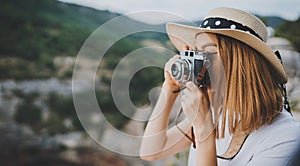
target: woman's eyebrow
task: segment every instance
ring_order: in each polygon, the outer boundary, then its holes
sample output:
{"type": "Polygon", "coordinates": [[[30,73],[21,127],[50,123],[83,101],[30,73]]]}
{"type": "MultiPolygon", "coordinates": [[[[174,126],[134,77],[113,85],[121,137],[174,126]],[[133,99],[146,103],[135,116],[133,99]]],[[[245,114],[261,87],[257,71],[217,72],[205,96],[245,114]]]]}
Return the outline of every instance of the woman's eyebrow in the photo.
{"type": "MultiPolygon", "coordinates": [[[[201,50],[203,50],[207,47],[213,46],[217,47],[218,46],[214,43],[209,43],[205,44],[201,46],[201,50]]],[[[197,47],[197,46],[194,47],[198,50],[199,50],[197,47]]]]}

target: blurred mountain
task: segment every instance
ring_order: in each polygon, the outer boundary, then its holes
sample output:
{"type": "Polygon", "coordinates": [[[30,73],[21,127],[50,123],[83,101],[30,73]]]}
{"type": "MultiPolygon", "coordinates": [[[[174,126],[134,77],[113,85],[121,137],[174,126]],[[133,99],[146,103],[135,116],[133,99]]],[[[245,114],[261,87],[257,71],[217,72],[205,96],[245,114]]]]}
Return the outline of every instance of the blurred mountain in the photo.
{"type": "MultiPolygon", "coordinates": [[[[24,58],[24,59],[35,60],[45,59],[45,56],[68,55],[73,56],[77,54],[80,48],[89,35],[97,28],[104,23],[121,15],[107,11],[103,11],[71,4],[62,3],[55,0],[2,0],[0,3],[0,24],[1,28],[0,35],[0,56],[14,56],[24,58]]],[[[284,22],[283,18],[271,16],[269,17],[261,17],[268,26],[271,26],[276,29],[284,22]]],[[[141,22],[137,22],[129,18],[126,21],[127,25],[145,27],[150,25],[141,22]]],[[[162,39],[159,36],[147,35],[143,37],[158,39],[162,39]]]]}
{"type": "Polygon", "coordinates": [[[75,5],[66,4],[52,0],[28,0],[24,1],[16,0],[2,0],[0,3],[0,23],[1,27],[0,36],[1,34],[0,43],[0,56],[15,56],[27,59],[34,60],[38,59],[43,54],[48,56],[52,56],[61,54],[66,55],[76,55],[84,41],[90,34],[94,30],[100,25],[109,20],[118,16],[118,14],[107,12],[109,11],[99,11],[92,9],[75,5]]]}
{"type": "Polygon", "coordinates": [[[276,16],[268,16],[264,17],[258,16],[262,21],[263,19],[263,21],[266,25],[271,27],[275,29],[276,28],[282,24],[285,20],[283,18],[276,16]]]}
{"type": "MultiPolygon", "coordinates": [[[[56,67],[52,59],[57,56],[76,56],[86,39],[102,24],[121,15],[120,14],[97,10],[72,4],[61,3],[55,0],[2,0],[0,3],[0,56],[0,71],[0,79],[23,79],[46,78],[56,76],[56,67]]],[[[135,34],[119,42],[118,46],[109,53],[119,54],[119,52],[128,52],[137,48],[143,38],[167,41],[167,37],[162,37],[158,34],[152,33],[144,33],[142,34],[135,34]]],[[[124,27],[125,23],[126,28],[147,27],[149,25],[130,19],[124,15],[118,27],[124,27]]],[[[109,29],[104,34],[113,35],[113,30],[109,29]]]]}
{"type": "Polygon", "coordinates": [[[276,31],[275,35],[278,37],[283,37],[290,41],[295,50],[298,52],[300,51],[300,30],[299,32],[300,26],[300,17],[298,17],[298,19],[293,21],[289,20],[285,20],[275,29],[276,31]]]}

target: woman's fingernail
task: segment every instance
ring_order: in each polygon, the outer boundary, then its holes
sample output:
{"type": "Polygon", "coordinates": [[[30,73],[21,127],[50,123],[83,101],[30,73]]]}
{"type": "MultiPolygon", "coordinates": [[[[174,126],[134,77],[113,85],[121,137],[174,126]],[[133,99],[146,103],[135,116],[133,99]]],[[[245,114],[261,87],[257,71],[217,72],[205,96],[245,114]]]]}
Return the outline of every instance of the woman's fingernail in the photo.
{"type": "Polygon", "coordinates": [[[184,50],[189,50],[189,46],[187,45],[185,45],[184,48],[184,50]]]}

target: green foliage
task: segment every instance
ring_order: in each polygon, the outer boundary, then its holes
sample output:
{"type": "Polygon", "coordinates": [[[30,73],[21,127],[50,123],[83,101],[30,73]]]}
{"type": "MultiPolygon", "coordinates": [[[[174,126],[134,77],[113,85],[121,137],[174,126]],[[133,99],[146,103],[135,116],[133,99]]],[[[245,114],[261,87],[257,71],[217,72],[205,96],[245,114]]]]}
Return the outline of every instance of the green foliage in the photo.
{"type": "Polygon", "coordinates": [[[28,93],[24,93],[21,89],[16,89],[12,90],[12,92],[15,96],[24,100],[24,102],[29,103],[33,103],[39,96],[40,95],[36,92],[31,92],[27,94],[28,93]]]}
{"type": "Polygon", "coordinates": [[[42,125],[42,114],[41,109],[34,104],[35,99],[39,96],[38,94],[34,92],[27,94],[26,94],[20,90],[17,89],[12,92],[16,95],[16,96],[22,99],[23,99],[20,104],[17,105],[16,113],[15,113],[14,117],[16,122],[30,126],[34,131],[37,131],[41,129],[42,125]]]}
{"type": "Polygon", "coordinates": [[[17,107],[16,112],[14,116],[15,121],[21,124],[29,125],[36,133],[42,133],[40,132],[46,133],[50,135],[54,135],[60,133],[64,133],[76,130],[77,131],[84,131],[78,118],[74,107],[73,100],[71,96],[66,97],[53,92],[49,94],[46,103],[48,105],[49,109],[48,115],[46,119],[42,119],[42,112],[41,108],[35,105],[34,102],[39,98],[39,94],[35,92],[29,93],[25,93],[21,90],[17,89],[12,92],[15,96],[21,99],[21,103],[17,107]],[[68,120],[71,124],[67,127],[65,123],[68,120]]]}
{"type": "Polygon", "coordinates": [[[48,56],[65,55],[76,55],[85,40],[93,30],[106,21],[116,16],[108,12],[104,13],[74,5],[68,5],[52,0],[28,0],[24,1],[16,0],[2,0],[0,8],[0,23],[1,27],[0,36],[0,56],[8,55],[11,56],[11,55],[30,60],[37,60],[42,53],[48,56]]]}
{"type": "Polygon", "coordinates": [[[140,105],[150,104],[150,102],[148,100],[147,101],[150,90],[155,87],[160,85],[163,81],[163,70],[159,68],[155,67],[150,67],[143,69],[135,74],[130,83],[130,87],[129,92],[131,98],[134,104],[137,105],[142,106],[140,105]]]}
{"type": "Polygon", "coordinates": [[[296,50],[300,51],[300,30],[299,32],[300,26],[300,16],[298,19],[294,21],[290,21],[286,20],[276,29],[276,35],[279,36],[286,38],[291,42],[296,49],[296,50]]]}
{"type": "MultiPolygon", "coordinates": [[[[118,65],[121,59],[133,52],[139,49],[143,49],[145,47],[149,47],[144,45],[141,43],[145,40],[149,40],[150,39],[156,41],[161,45],[159,46],[165,46],[165,48],[173,49],[166,45],[166,43],[168,39],[167,35],[163,33],[144,31],[146,32],[141,32],[129,35],[125,37],[114,43],[112,47],[110,47],[103,58],[104,63],[102,67],[101,65],[100,68],[104,68],[108,70],[114,70],[117,65],[118,65]]],[[[106,79],[108,78],[103,78],[106,79]]]]}
{"type": "Polygon", "coordinates": [[[76,116],[75,108],[73,102],[72,97],[66,97],[53,92],[49,94],[48,98],[47,103],[51,111],[58,114],[64,118],[65,118],[73,114],[76,116]]]}
{"type": "Polygon", "coordinates": [[[27,124],[31,126],[35,126],[41,123],[41,112],[40,108],[39,108],[32,103],[22,102],[18,107],[17,111],[15,115],[15,118],[16,122],[23,124],[27,124]]]}
{"type": "Polygon", "coordinates": [[[80,124],[79,120],[77,116],[73,101],[72,96],[63,96],[53,92],[48,95],[48,98],[46,102],[50,110],[49,117],[46,121],[45,124],[46,122],[47,129],[50,134],[59,133],[64,133],[68,131],[77,130],[83,130],[82,126],[77,124],[80,124]],[[71,123],[71,127],[67,128],[64,124],[65,119],[66,120],[70,120],[72,124],[71,123]]]}
{"type": "MultiPolygon", "coordinates": [[[[55,75],[57,71],[53,62],[54,56],[76,56],[82,45],[92,32],[102,24],[120,15],[106,11],[101,11],[76,5],[62,3],[55,0],[28,0],[24,1],[18,0],[2,0],[0,7],[0,23],[1,27],[0,36],[0,68],[1,70],[0,79],[10,78],[19,79],[47,78],[55,75]],[[15,58],[14,63],[5,63],[8,57],[15,58]]],[[[163,41],[162,43],[168,39],[166,34],[162,34],[149,32],[144,32],[131,35],[114,44],[114,45],[107,54],[111,56],[107,60],[107,67],[111,69],[118,63],[119,59],[131,51],[141,47],[140,42],[145,39],[153,39],[163,41]]],[[[124,22],[131,26],[148,26],[145,24],[134,21],[128,18],[124,18],[124,22]]],[[[110,35],[114,33],[109,30],[104,34],[110,35]]]]}
{"type": "MultiPolygon", "coordinates": [[[[137,33],[126,37],[120,40],[113,45],[106,53],[104,57],[105,64],[102,66],[100,66],[101,69],[114,70],[119,63],[122,58],[126,56],[132,52],[144,47],[141,43],[142,39],[156,39],[156,40],[160,38],[160,42],[163,44],[167,40],[167,36],[165,34],[150,32],[145,32],[141,33],[137,33]]],[[[148,104],[149,102],[147,101],[148,97],[148,92],[154,87],[158,86],[163,80],[163,72],[161,69],[154,67],[148,67],[150,68],[143,69],[135,74],[130,83],[130,88],[129,90],[130,96],[134,104],[139,105],[148,104]]],[[[111,79],[111,76],[101,75],[101,79],[103,83],[106,83],[109,87],[111,79]]],[[[114,109],[113,107],[109,109],[114,109]]],[[[141,62],[136,62],[139,63],[141,62]]]]}
{"type": "Polygon", "coordinates": [[[59,115],[52,112],[50,112],[48,119],[44,122],[44,126],[47,131],[47,132],[49,135],[53,135],[57,134],[66,133],[70,131],[73,131],[69,129],[64,125],[63,121],[64,123],[64,119],[61,115],[60,117],[59,115]]]}
{"type": "Polygon", "coordinates": [[[299,112],[300,110],[297,106],[298,106],[299,102],[298,100],[294,100],[290,101],[290,104],[291,110],[299,112]]]}
{"type": "Polygon", "coordinates": [[[113,99],[110,91],[96,91],[96,95],[99,106],[102,112],[109,123],[115,127],[115,128],[120,129],[126,124],[129,119],[120,112],[120,111],[116,106],[113,99]]]}
{"type": "Polygon", "coordinates": [[[53,58],[56,56],[76,56],[82,45],[88,37],[98,26],[111,19],[119,15],[105,11],[100,11],[75,5],[66,4],[53,0],[2,0],[0,3],[0,24],[1,28],[0,35],[0,71],[1,69],[0,79],[10,78],[19,79],[47,78],[55,75],[56,69],[53,63],[53,58]],[[12,63],[5,64],[7,57],[17,59],[12,63]]]}
{"type": "Polygon", "coordinates": [[[40,59],[41,62],[36,62],[28,60],[17,58],[0,58],[0,79],[13,79],[17,80],[30,79],[36,79],[47,78],[53,76],[53,72],[56,71],[56,67],[53,63],[52,59],[47,58],[43,59],[45,57],[41,56],[40,59]]]}
{"type": "Polygon", "coordinates": [[[104,57],[105,65],[104,67],[107,69],[112,70],[114,69],[121,59],[122,58],[129,54],[131,52],[142,47],[142,46],[139,39],[137,39],[131,35],[132,36],[128,36],[116,42],[106,53],[104,57]]]}

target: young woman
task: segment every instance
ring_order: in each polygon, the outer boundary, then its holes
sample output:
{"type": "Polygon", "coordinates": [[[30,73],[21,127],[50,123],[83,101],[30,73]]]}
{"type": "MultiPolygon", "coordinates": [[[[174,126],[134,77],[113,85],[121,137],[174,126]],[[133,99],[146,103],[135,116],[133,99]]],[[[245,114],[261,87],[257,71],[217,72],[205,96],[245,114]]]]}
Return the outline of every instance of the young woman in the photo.
{"type": "Polygon", "coordinates": [[[140,150],[141,158],[147,160],[157,160],[172,155],[190,147],[189,166],[200,165],[282,165],[287,163],[298,143],[300,131],[299,123],[290,115],[284,84],[288,81],[283,67],[275,53],[266,45],[267,33],[265,25],[256,17],[241,10],[230,8],[218,8],[211,11],[199,27],[193,27],[171,23],[167,24],[167,32],[171,41],[179,51],[188,48],[197,51],[206,52],[211,63],[210,68],[211,86],[199,87],[193,82],[187,82],[183,86],[170,75],[170,68],[179,57],[175,56],[168,61],[165,66],[165,80],[162,87],[162,91],[146,128],[140,150]],[[169,128],[168,123],[170,114],[175,101],[181,93],[181,106],[186,118],[176,126],[169,128]],[[220,71],[224,73],[224,79],[219,79],[222,75],[220,71]],[[220,64],[214,59],[220,59],[220,64]]]}

